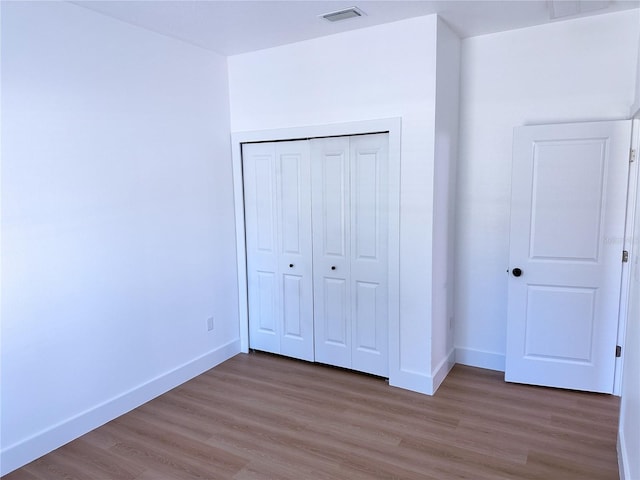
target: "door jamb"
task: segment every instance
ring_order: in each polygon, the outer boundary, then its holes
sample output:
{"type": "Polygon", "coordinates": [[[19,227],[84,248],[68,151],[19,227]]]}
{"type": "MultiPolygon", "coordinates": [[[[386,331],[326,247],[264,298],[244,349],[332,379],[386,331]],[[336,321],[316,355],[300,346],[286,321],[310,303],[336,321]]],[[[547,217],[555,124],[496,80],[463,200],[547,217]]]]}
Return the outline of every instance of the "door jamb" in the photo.
{"type": "Polygon", "coordinates": [[[401,149],[401,118],[390,118],[343,123],[232,133],[231,138],[235,216],[236,248],[238,275],[240,342],[240,350],[247,354],[249,347],[247,265],[245,239],[243,181],[242,166],[242,143],[269,141],[295,140],[334,136],[345,136],[374,133],[388,132],[389,148],[389,167],[388,171],[389,191],[389,250],[388,254],[389,308],[388,316],[389,340],[389,378],[399,369],[400,352],[399,337],[400,322],[399,318],[400,266],[400,171],[401,149]]]}
{"type": "MultiPolygon", "coordinates": [[[[634,247],[638,247],[638,241],[633,239],[636,197],[640,193],[638,190],[639,175],[638,171],[640,140],[640,119],[631,120],[632,126],[631,143],[630,148],[636,149],[636,157],[635,161],[629,164],[629,174],[627,196],[627,205],[624,237],[621,242],[621,250],[625,250],[629,252],[629,258],[633,258],[634,247]]],[[[623,263],[622,268],[617,344],[622,347],[622,355],[616,359],[615,366],[613,393],[614,395],[621,396],[621,391],[623,370],[623,360],[625,353],[625,347],[624,349],[628,313],[628,309],[631,277],[631,263],[623,263]]]]}

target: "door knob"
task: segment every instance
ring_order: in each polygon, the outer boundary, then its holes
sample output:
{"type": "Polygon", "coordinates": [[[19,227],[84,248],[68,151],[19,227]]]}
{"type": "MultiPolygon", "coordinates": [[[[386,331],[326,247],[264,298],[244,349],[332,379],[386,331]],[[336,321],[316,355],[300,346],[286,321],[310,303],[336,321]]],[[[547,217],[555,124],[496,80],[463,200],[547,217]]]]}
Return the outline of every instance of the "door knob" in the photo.
{"type": "Polygon", "coordinates": [[[331,266],[331,270],[336,270],[336,266],[331,266]]]}
{"type": "Polygon", "coordinates": [[[291,263],[290,265],[289,263],[289,268],[293,268],[294,266],[295,265],[291,263]]]}
{"type": "Polygon", "coordinates": [[[522,274],[523,273],[521,269],[519,268],[513,268],[512,271],[513,276],[516,277],[520,277],[522,274]]]}

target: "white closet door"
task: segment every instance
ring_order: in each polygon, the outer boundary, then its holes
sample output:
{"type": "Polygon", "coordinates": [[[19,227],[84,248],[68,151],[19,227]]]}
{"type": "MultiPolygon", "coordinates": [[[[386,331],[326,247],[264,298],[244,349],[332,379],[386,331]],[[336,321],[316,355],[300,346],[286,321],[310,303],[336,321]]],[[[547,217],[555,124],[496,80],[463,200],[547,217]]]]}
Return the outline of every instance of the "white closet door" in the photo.
{"type": "Polygon", "coordinates": [[[275,154],[275,146],[264,144],[243,144],[243,164],[245,207],[248,295],[250,338],[250,347],[274,353],[280,353],[279,319],[281,316],[281,293],[278,288],[278,275],[277,234],[278,224],[277,220],[275,154]]]}
{"type": "Polygon", "coordinates": [[[351,216],[350,220],[351,290],[352,369],[388,377],[388,216],[387,193],[388,143],[387,134],[352,136],[350,142],[351,186],[350,190],[351,216]]]}
{"type": "Polygon", "coordinates": [[[313,332],[313,300],[311,211],[310,160],[309,144],[306,140],[276,143],[276,176],[280,234],[279,253],[281,270],[282,306],[281,353],[288,356],[313,361],[314,357],[313,332]]]}
{"type": "Polygon", "coordinates": [[[309,213],[311,208],[310,182],[309,145],[306,141],[243,144],[243,163],[246,233],[250,347],[261,350],[307,360],[314,360],[313,341],[313,307],[311,224],[309,213]]]}
{"type": "Polygon", "coordinates": [[[311,141],[313,214],[315,351],[316,361],[388,377],[388,286],[387,275],[388,263],[387,176],[388,140],[386,134],[316,139],[311,141]]]}
{"type": "Polygon", "coordinates": [[[314,259],[313,257],[315,355],[316,361],[342,367],[351,368],[351,352],[350,303],[351,293],[349,281],[350,273],[349,213],[350,208],[349,185],[349,158],[350,150],[348,137],[337,137],[311,140],[313,228],[314,259]]]}

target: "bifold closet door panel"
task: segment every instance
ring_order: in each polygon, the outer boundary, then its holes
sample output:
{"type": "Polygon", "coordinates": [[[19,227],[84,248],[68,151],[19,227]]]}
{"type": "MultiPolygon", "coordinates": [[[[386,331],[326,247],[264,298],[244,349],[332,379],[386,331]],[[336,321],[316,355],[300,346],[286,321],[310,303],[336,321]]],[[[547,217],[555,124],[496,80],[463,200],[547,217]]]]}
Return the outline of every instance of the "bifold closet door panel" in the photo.
{"type": "Polygon", "coordinates": [[[311,140],[314,274],[314,319],[316,361],[388,377],[388,182],[387,178],[388,158],[388,138],[386,134],[317,139],[311,140]]]}
{"type": "Polygon", "coordinates": [[[310,361],[314,361],[313,328],[312,228],[311,221],[310,151],[308,141],[276,142],[276,169],[277,203],[279,207],[280,256],[282,299],[283,310],[282,317],[281,354],[310,361]]]}
{"type": "Polygon", "coordinates": [[[352,363],[351,369],[388,377],[388,173],[388,136],[383,134],[355,136],[350,138],[350,250],[351,263],[350,267],[352,363]]]}
{"type": "Polygon", "coordinates": [[[351,244],[349,240],[350,220],[350,201],[349,190],[350,186],[349,163],[350,144],[349,137],[311,139],[313,243],[314,312],[315,356],[316,362],[351,368],[351,323],[350,252],[351,244]]]}
{"type": "Polygon", "coordinates": [[[245,224],[246,236],[250,347],[257,349],[312,361],[314,357],[313,332],[313,304],[310,169],[309,145],[307,141],[243,144],[243,167],[245,206],[245,224]]]}
{"type": "Polygon", "coordinates": [[[274,353],[280,353],[279,318],[281,314],[281,294],[278,284],[277,232],[278,224],[276,216],[276,193],[275,146],[269,147],[265,144],[243,144],[243,163],[247,264],[250,347],[274,353]]]}

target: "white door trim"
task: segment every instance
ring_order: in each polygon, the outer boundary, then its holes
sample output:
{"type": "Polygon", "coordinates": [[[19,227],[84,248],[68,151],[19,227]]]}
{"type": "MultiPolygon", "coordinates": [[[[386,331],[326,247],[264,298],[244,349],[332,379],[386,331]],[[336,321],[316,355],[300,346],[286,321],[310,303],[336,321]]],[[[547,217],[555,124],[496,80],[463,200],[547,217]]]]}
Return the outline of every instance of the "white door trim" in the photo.
{"type": "Polygon", "coordinates": [[[249,348],[247,286],[247,262],[245,244],[244,203],[241,144],[249,142],[289,140],[323,137],[388,132],[389,138],[389,168],[388,172],[389,190],[389,251],[388,255],[389,267],[388,271],[389,289],[389,374],[391,379],[393,372],[399,371],[400,348],[399,343],[399,298],[400,208],[400,192],[401,118],[387,118],[344,123],[287,128],[258,131],[236,132],[231,133],[236,233],[236,243],[238,275],[240,339],[241,351],[247,353],[249,348]]]}

